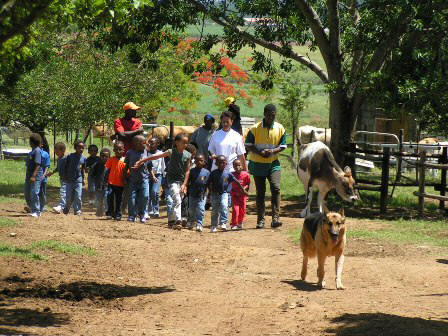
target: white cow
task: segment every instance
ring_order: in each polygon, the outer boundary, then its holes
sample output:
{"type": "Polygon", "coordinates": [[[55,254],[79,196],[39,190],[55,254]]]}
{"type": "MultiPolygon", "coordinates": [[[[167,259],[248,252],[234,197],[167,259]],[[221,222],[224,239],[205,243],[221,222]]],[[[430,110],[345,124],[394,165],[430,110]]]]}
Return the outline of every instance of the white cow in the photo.
{"type": "Polygon", "coordinates": [[[358,200],[359,196],[354,188],[355,182],[352,176],[350,167],[345,167],[344,172],[336,162],[329,148],[323,143],[319,141],[300,146],[300,157],[297,169],[298,175],[304,186],[306,194],[306,206],[301,213],[301,217],[305,217],[311,213],[310,208],[312,200],[313,188],[315,186],[319,189],[318,201],[319,211],[322,213],[327,213],[328,209],[325,203],[325,197],[330,190],[335,189],[341,198],[350,202],[358,200]]]}
{"type": "Polygon", "coordinates": [[[320,128],[312,126],[307,125],[299,127],[296,135],[298,140],[299,144],[304,145],[312,142],[319,141],[329,145],[331,141],[331,128],[320,128]]]}

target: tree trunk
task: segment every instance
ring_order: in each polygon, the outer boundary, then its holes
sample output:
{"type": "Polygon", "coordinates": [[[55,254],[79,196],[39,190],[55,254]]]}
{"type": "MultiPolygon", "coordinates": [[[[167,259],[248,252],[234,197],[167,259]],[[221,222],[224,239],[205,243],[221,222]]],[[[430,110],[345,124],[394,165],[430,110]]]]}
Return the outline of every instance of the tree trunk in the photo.
{"type": "Polygon", "coordinates": [[[345,162],[345,157],[344,152],[351,140],[354,126],[354,120],[350,106],[350,101],[347,96],[347,93],[342,89],[337,89],[334,91],[330,92],[329,99],[330,97],[330,115],[331,141],[331,149],[336,161],[342,166],[345,162]]]}

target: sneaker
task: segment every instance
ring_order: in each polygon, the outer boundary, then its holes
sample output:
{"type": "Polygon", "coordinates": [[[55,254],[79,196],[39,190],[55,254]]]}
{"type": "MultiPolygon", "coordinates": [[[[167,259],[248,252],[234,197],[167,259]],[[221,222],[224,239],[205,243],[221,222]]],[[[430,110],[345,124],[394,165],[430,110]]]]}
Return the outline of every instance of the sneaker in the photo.
{"type": "Polygon", "coordinates": [[[144,217],[146,220],[150,219],[151,215],[150,213],[145,213],[144,217]]]}
{"type": "Polygon", "coordinates": [[[238,226],[238,230],[242,230],[243,228],[242,222],[241,224],[238,224],[237,228],[238,226]]]}
{"type": "Polygon", "coordinates": [[[221,224],[220,227],[221,230],[223,231],[227,231],[227,225],[225,224],[221,224]]]}
{"type": "Polygon", "coordinates": [[[142,216],[140,219],[140,223],[144,223],[142,224],[146,223],[146,219],[145,216],[142,216]]]}
{"type": "Polygon", "coordinates": [[[25,206],[24,209],[25,212],[30,213],[31,213],[31,209],[27,206],[25,206]]]}
{"type": "Polygon", "coordinates": [[[56,206],[52,208],[54,212],[59,214],[62,213],[63,210],[61,206],[56,206]]]}
{"type": "Polygon", "coordinates": [[[265,224],[264,221],[265,220],[261,220],[257,222],[256,228],[259,229],[263,229],[265,224]]]}
{"type": "Polygon", "coordinates": [[[211,233],[216,233],[218,231],[216,226],[212,226],[210,230],[211,233]]]}
{"type": "Polygon", "coordinates": [[[135,217],[129,216],[128,218],[128,222],[136,222],[136,221],[135,217]]]}
{"type": "Polygon", "coordinates": [[[113,219],[117,221],[121,221],[122,219],[122,217],[120,216],[116,216],[118,217],[113,217],[113,219]]]}
{"type": "Polygon", "coordinates": [[[40,214],[36,213],[32,213],[28,215],[34,218],[39,218],[40,216],[40,214]]]}
{"type": "Polygon", "coordinates": [[[234,231],[239,230],[239,227],[237,225],[233,225],[232,227],[231,225],[231,230],[234,231]]]}
{"type": "Polygon", "coordinates": [[[277,228],[281,226],[282,226],[282,222],[277,219],[278,220],[273,220],[271,224],[272,229],[273,228],[277,228]]]}
{"type": "Polygon", "coordinates": [[[160,214],[159,213],[155,213],[152,215],[150,215],[154,218],[159,218],[160,216],[160,214]]]}
{"type": "Polygon", "coordinates": [[[74,213],[75,216],[79,216],[82,215],[82,212],[80,211],[74,213]]]}
{"type": "Polygon", "coordinates": [[[109,220],[111,220],[113,217],[109,215],[106,215],[106,219],[109,220]]]}
{"type": "Polygon", "coordinates": [[[196,228],[197,233],[198,232],[202,232],[203,230],[203,229],[202,225],[197,225],[196,228]]]}

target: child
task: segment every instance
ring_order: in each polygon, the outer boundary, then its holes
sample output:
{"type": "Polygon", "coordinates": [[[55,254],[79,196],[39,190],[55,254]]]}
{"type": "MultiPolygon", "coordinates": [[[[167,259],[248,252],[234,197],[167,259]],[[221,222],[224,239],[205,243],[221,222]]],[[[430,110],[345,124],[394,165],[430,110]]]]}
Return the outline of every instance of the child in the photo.
{"type": "Polygon", "coordinates": [[[211,232],[217,232],[218,218],[219,220],[219,226],[223,231],[227,231],[229,191],[231,187],[231,183],[235,181],[243,194],[248,195],[247,192],[228,170],[225,170],[227,164],[227,160],[225,156],[219,155],[216,160],[217,169],[211,172],[209,180],[209,184],[211,192],[212,211],[211,218],[211,232]]]}
{"type": "Polygon", "coordinates": [[[25,211],[30,212],[32,217],[36,218],[40,217],[40,202],[39,197],[40,187],[42,176],[42,162],[41,151],[40,147],[42,140],[40,135],[36,133],[32,133],[29,139],[29,143],[32,150],[28,155],[26,161],[26,174],[24,190],[24,194],[27,205],[25,208],[25,211]]]}
{"type": "MultiPolygon", "coordinates": [[[[181,207],[182,227],[187,227],[188,218],[189,214],[189,205],[188,188],[186,194],[183,195],[181,205],[181,207]]],[[[191,155],[190,170],[196,167],[194,158],[196,157],[196,151],[197,153],[196,147],[192,144],[188,144],[185,150],[189,152],[191,155]]],[[[189,227],[190,230],[193,227],[189,227]]]]}
{"type": "Polygon", "coordinates": [[[68,214],[73,203],[74,215],[81,215],[82,197],[82,189],[85,182],[84,181],[86,158],[82,154],[84,150],[85,146],[82,140],[76,140],[74,144],[75,152],[68,155],[66,159],[65,165],[64,176],[66,183],[66,205],[63,211],[64,214],[68,214]]]}
{"type": "Polygon", "coordinates": [[[48,181],[47,174],[49,169],[51,165],[51,161],[49,153],[42,149],[42,145],[41,144],[42,172],[42,177],[41,181],[39,194],[40,210],[41,213],[44,212],[47,198],[46,195],[48,181]]]}
{"type": "Polygon", "coordinates": [[[204,155],[198,154],[195,158],[196,167],[192,168],[190,171],[188,194],[188,226],[189,230],[193,227],[193,223],[196,222],[196,231],[201,232],[203,231],[204,216],[205,210],[205,202],[206,198],[205,194],[210,174],[209,170],[206,169],[206,163],[204,155]]]}
{"type": "Polygon", "coordinates": [[[168,226],[181,230],[182,226],[181,208],[182,196],[186,194],[190,168],[191,154],[186,149],[188,142],[188,137],[184,132],[176,135],[173,149],[170,149],[160,154],[148,157],[137,162],[133,168],[136,169],[140,167],[144,162],[170,156],[170,160],[168,164],[166,178],[170,195],[171,195],[173,202],[171,210],[168,214],[168,226]]]}
{"type": "Polygon", "coordinates": [[[95,183],[92,179],[90,175],[90,172],[91,168],[101,159],[97,156],[98,154],[98,148],[95,144],[91,144],[88,148],[88,152],[89,156],[86,160],[86,171],[88,174],[88,194],[89,204],[92,205],[95,203],[95,183]]]}
{"type": "Polygon", "coordinates": [[[105,167],[109,170],[108,187],[107,198],[108,208],[106,213],[107,219],[114,219],[120,221],[122,216],[121,211],[121,207],[124,183],[124,179],[123,178],[125,170],[125,164],[122,158],[124,153],[124,143],[121,141],[116,141],[113,149],[115,156],[109,159],[106,163],[105,167]]]}
{"type": "Polygon", "coordinates": [[[66,146],[63,142],[59,142],[54,145],[55,154],[58,158],[56,168],[52,172],[48,172],[47,175],[49,177],[53,175],[56,171],[59,174],[61,187],[60,188],[60,197],[59,204],[53,208],[54,212],[61,213],[65,207],[66,203],[66,183],[64,177],[65,164],[67,156],[65,156],[66,146]]]}
{"type": "MultiPolygon", "coordinates": [[[[130,170],[129,181],[128,220],[130,222],[135,222],[138,214],[141,223],[146,223],[145,213],[149,197],[149,170],[153,171],[151,162],[150,162],[140,166],[139,168],[130,170]]],[[[148,156],[147,152],[145,148],[146,141],[145,137],[141,135],[138,135],[133,137],[133,149],[127,151],[125,161],[126,166],[125,171],[126,172],[138,162],[148,156]]]]}
{"type": "MultiPolygon", "coordinates": [[[[151,175],[149,181],[149,199],[147,209],[147,219],[152,216],[152,217],[157,218],[160,216],[159,211],[159,194],[163,176],[165,169],[165,162],[164,158],[159,158],[159,159],[152,161],[152,166],[151,175]]],[[[160,143],[160,139],[157,137],[153,137],[149,142],[149,155],[157,155],[163,153],[159,149],[160,143]]]]}
{"type": "Polygon", "coordinates": [[[95,188],[96,204],[96,216],[101,217],[104,213],[104,206],[105,204],[104,200],[106,196],[106,192],[108,181],[108,171],[105,167],[105,165],[109,159],[111,154],[109,148],[103,148],[100,153],[100,160],[95,163],[91,168],[89,175],[95,188]]]}
{"type": "Polygon", "coordinates": [[[231,192],[230,192],[232,200],[232,219],[231,230],[241,230],[246,211],[247,199],[248,199],[247,194],[249,189],[250,183],[250,178],[249,173],[243,170],[243,166],[240,160],[236,159],[233,163],[234,172],[233,176],[240,184],[244,189],[247,193],[243,193],[236,182],[233,182],[231,192]]]}

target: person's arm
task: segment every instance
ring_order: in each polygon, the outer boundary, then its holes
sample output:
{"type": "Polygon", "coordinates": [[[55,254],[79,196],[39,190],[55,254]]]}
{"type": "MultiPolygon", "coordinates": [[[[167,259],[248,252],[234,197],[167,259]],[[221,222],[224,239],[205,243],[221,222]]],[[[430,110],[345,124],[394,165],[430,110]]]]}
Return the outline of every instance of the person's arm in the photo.
{"type": "Polygon", "coordinates": [[[84,159],[84,162],[81,167],[81,172],[82,184],[84,187],[85,183],[85,176],[86,166],[86,162],[84,159]]]}
{"type": "Polygon", "coordinates": [[[184,181],[180,189],[180,192],[184,194],[186,194],[187,190],[188,183],[190,174],[190,172],[191,158],[187,163],[186,172],[185,176],[184,181]]]}
{"type": "Polygon", "coordinates": [[[31,182],[35,182],[36,181],[36,177],[40,169],[40,166],[42,165],[38,164],[37,164],[30,179],[31,182]]]}
{"type": "Polygon", "coordinates": [[[231,175],[233,179],[234,182],[237,183],[238,186],[241,191],[244,195],[249,196],[248,191],[245,190],[245,189],[238,180],[239,179],[237,179],[232,175],[231,175]]]}
{"type": "Polygon", "coordinates": [[[137,169],[142,165],[147,162],[151,160],[155,160],[160,158],[164,158],[170,156],[170,152],[169,151],[165,151],[165,152],[151,156],[144,158],[136,162],[132,169],[137,169]]]}
{"type": "Polygon", "coordinates": [[[35,168],[30,178],[31,183],[36,181],[36,177],[41,167],[42,162],[42,158],[41,154],[40,149],[35,151],[34,158],[35,168]]]}
{"type": "Polygon", "coordinates": [[[267,157],[276,155],[281,152],[287,148],[286,141],[286,133],[284,130],[281,138],[277,147],[270,149],[264,149],[265,155],[262,155],[266,157],[267,157]]]}

